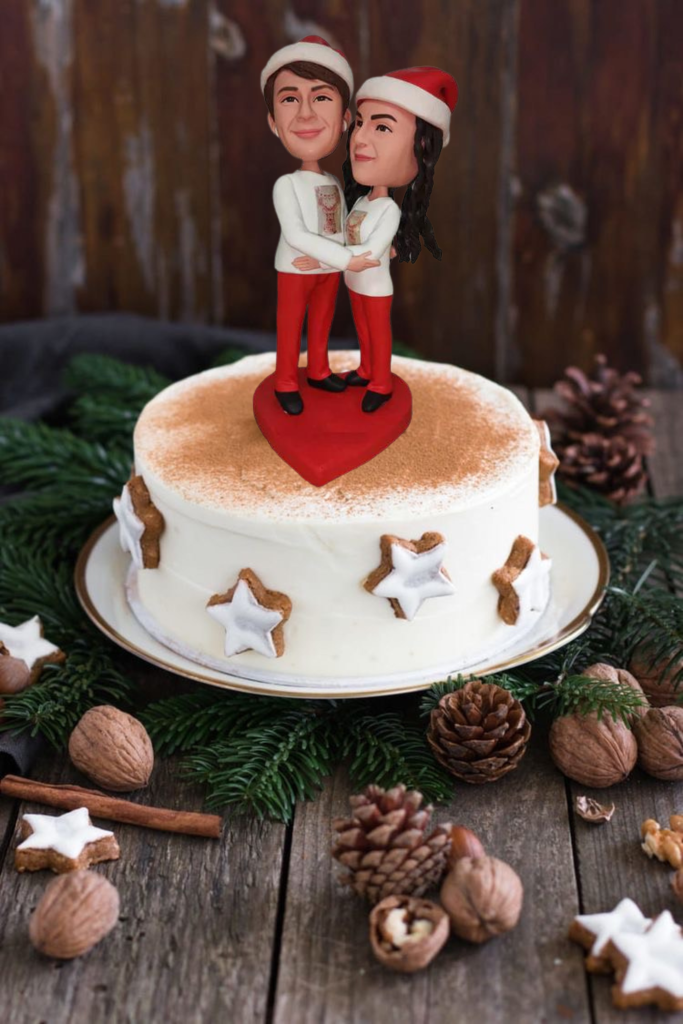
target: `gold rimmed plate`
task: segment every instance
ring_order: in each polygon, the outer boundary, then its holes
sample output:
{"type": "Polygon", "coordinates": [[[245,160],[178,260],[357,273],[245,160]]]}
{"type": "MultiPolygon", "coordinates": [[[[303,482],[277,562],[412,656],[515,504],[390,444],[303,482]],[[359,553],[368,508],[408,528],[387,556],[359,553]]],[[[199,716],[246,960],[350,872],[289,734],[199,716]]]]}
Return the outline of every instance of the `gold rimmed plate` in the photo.
{"type": "MultiPolygon", "coordinates": [[[[266,695],[308,698],[330,698],[378,696],[424,689],[437,679],[448,676],[448,669],[436,672],[432,669],[403,678],[336,680],[312,679],[288,681],[281,676],[265,674],[258,680],[202,666],[162,644],[148,633],[137,620],[126,599],[126,578],[131,558],[119,548],[117,520],[112,516],[95,531],[80,553],[75,570],[76,591],[86,614],[103,633],[124,649],[153,664],[177,675],[214,686],[266,695]]],[[[458,668],[463,674],[483,675],[507,670],[538,658],[569,643],[587,629],[603,598],[609,579],[609,560],[603,544],[595,532],[576,514],[564,506],[542,508],[540,518],[540,546],[553,560],[552,582],[553,595],[549,608],[533,629],[490,660],[458,668]]]]}

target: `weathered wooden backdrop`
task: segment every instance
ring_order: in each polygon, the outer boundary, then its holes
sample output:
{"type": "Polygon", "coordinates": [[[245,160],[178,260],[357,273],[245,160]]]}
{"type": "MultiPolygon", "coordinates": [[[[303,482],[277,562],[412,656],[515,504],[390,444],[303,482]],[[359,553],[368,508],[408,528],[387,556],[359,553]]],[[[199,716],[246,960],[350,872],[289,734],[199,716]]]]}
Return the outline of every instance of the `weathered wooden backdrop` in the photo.
{"type": "MultiPolygon", "coordinates": [[[[495,378],[536,386],[551,383],[570,359],[588,367],[593,352],[604,351],[620,366],[643,370],[651,384],[668,386],[683,381],[683,2],[677,0],[224,0],[3,0],[0,9],[0,321],[93,310],[130,310],[158,317],[273,330],[275,293],[272,258],[278,232],[269,193],[276,176],[292,169],[291,159],[267,130],[258,74],[272,50],[313,31],[344,48],[359,79],[394,68],[430,62],[454,72],[461,88],[451,144],[440,160],[431,212],[445,257],[440,265],[425,252],[416,265],[396,267],[395,335],[428,356],[454,361],[495,378]]],[[[353,333],[347,298],[341,297],[334,332],[353,333]]],[[[328,164],[339,171],[341,149],[328,164]]]]}

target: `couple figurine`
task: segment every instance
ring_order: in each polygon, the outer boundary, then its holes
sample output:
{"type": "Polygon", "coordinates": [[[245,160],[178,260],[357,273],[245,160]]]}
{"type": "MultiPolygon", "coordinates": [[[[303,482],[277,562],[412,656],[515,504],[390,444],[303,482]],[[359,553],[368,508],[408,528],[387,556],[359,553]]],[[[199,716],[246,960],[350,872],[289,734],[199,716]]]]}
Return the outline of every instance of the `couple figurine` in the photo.
{"type": "Polygon", "coordinates": [[[261,86],[268,109],[268,124],[288,152],[302,162],[299,170],[277,179],[272,196],[282,231],[275,258],[278,286],[275,394],[283,410],[293,416],[303,412],[298,373],[303,320],[308,312],[308,352],[307,375],[309,387],[337,393],[349,387],[366,387],[361,409],[372,414],[390,399],[392,394],[390,313],[393,290],[389,263],[393,247],[400,260],[415,262],[422,246],[419,238],[436,258],[442,257],[427,215],[436,161],[449,139],[450,117],[458,96],[454,78],[435,67],[416,67],[368,79],[356,93],[356,119],[352,121],[350,102],[353,92],[353,72],[344,55],[317,36],[309,36],[272,54],[261,74],[261,86]],[[328,357],[328,340],[342,270],[350,297],[360,349],[360,366],[343,377],[331,372],[328,357]],[[348,132],[347,158],[344,167],[345,193],[336,178],[320,169],[319,161],[333,152],[343,133],[348,132]],[[408,186],[400,209],[392,197],[393,189],[408,186]]]}

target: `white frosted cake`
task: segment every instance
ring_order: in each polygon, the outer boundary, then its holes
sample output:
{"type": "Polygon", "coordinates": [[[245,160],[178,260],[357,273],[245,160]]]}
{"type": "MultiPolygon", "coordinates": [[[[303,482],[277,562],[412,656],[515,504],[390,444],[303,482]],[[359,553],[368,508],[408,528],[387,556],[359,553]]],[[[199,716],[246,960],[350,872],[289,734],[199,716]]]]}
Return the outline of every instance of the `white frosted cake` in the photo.
{"type": "MultiPolygon", "coordinates": [[[[550,563],[539,551],[539,459],[550,460],[542,432],[513,394],[481,377],[454,367],[394,357],[393,368],[412,388],[414,417],[407,431],[371,461],[320,488],[307,483],[268,446],[252,415],[254,387],[274,369],[274,355],[264,354],[191,377],[164,390],[145,407],[135,428],[135,473],[116,504],[123,546],[132,552],[127,598],[140,623],[159,641],[196,662],[232,675],[263,681],[343,685],[365,679],[406,682],[439,678],[501,652],[536,624],[549,599],[550,563]]],[[[332,366],[337,373],[356,365],[356,353],[333,353],[332,366]]],[[[552,472],[542,474],[548,501],[552,472]]]]}

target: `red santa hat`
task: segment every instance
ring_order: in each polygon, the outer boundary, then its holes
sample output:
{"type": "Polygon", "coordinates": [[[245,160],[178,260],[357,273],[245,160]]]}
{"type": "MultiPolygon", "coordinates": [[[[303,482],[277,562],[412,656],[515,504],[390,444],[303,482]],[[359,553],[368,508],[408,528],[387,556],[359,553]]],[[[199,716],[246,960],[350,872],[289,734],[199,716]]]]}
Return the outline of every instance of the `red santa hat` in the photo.
{"type": "Polygon", "coordinates": [[[451,75],[435,67],[423,66],[394,71],[382,76],[368,79],[360,88],[355,99],[358,105],[363,99],[382,100],[400,107],[418,116],[428,123],[442,130],[444,147],[449,143],[451,114],[457,102],[458,90],[456,81],[451,75]]]}
{"type": "Polygon", "coordinates": [[[281,48],[272,55],[261,72],[260,82],[263,93],[267,80],[276,72],[290,63],[302,61],[309,62],[319,65],[335,73],[348,85],[350,94],[353,94],[354,85],[353,72],[344,54],[331,46],[328,42],[321,37],[314,35],[310,35],[297,42],[281,48]]]}

